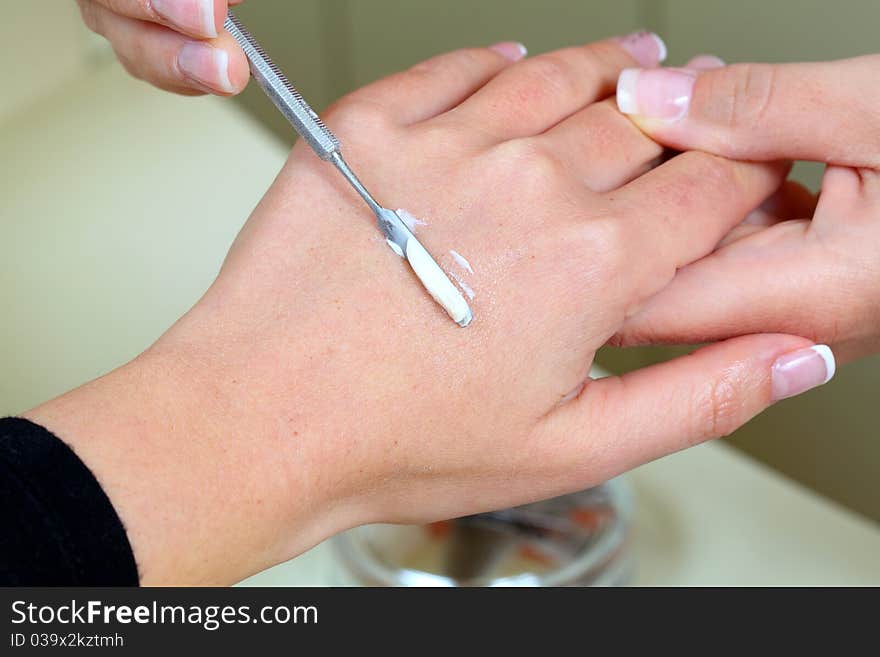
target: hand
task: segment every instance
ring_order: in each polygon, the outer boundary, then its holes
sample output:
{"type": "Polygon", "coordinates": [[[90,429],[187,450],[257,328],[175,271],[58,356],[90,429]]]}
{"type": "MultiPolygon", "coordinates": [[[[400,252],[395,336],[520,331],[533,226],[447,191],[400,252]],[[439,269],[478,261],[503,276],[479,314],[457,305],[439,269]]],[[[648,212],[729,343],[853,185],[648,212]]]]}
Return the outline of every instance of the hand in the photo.
{"type": "Polygon", "coordinates": [[[731,431],[773,402],[792,376],[823,381],[810,340],[784,335],[750,335],[701,349],[689,356],[620,377],[591,381],[588,376],[594,353],[649,299],[668,284],[677,268],[707,255],[727,232],[780,185],[786,167],[734,162],[701,153],[687,153],[651,170],[662,151],[614,109],[612,95],[619,70],[636,63],[631,53],[656,64],[660,50],[653,36],[572,48],[524,60],[516,44],[453,52],[361,89],[334,106],[325,119],[345,144],[347,159],[380,201],[407,209],[428,223],[417,230],[427,248],[474,291],[474,323],[462,330],[428,296],[408,268],[386,245],[369,210],[334,170],[300,143],[231,248],[217,281],[198,304],[136,362],[27,414],[67,440],[96,473],[127,526],[144,582],[229,582],[295,555],[333,533],[366,522],[424,522],[513,505],[589,487],[647,461],[731,431]],[[469,260],[473,274],[456,263],[451,248],[469,260]]]}
{"type": "Polygon", "coordinates": [[[880,112],[880,93],[875,82],[880,71],[880,55],[843,61],[808,64],[746,64],[704,71],[653,70],[624,72],[619,80],[618,103],[649,136],[677,149],[699,149],[742,160],[810,160],[828,163],[818,199],[796,184],[788,182],[774,202],[729,235],[714,254],[681,270],[671,285],[628,320],[615,340],[619,344],[711,341],[743,333],[778,330],[831,344],[838,358],[847,360],[880,351],[880,112]]]}
{"type": "Polygon", "coordinates": [[[162,89],[186,95],[204,94],[233,95],[243,91],[249,79],[249,68],[244,53],[233,38],[223,30],[228,5],[240,4],[243,0],[77,0],[85,23],[93,31],[107,38],[120,61],[129,73],[162,89]]]}

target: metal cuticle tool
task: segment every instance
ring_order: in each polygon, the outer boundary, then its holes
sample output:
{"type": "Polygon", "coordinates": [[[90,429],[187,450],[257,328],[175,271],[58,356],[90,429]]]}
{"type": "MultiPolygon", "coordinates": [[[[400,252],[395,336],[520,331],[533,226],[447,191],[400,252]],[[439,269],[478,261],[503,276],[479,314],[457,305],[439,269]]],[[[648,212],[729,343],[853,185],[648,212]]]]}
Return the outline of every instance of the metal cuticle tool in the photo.
{"type": "Polygon", "coordinates": [[[401,219],[396,212],[380,206],[343,159],[340,141],[325,125],[321,119],[233,14],[229,11],[224,27],[242,47],[249,62],[251,75],[297,132],[322,160],[332,163],[364,200],[376,216],[378,226],[392,250],[399,256],[406,259],[425,288],[459,326],[465,327],[474,319],[470,307],[459,290],[401,219]]]}

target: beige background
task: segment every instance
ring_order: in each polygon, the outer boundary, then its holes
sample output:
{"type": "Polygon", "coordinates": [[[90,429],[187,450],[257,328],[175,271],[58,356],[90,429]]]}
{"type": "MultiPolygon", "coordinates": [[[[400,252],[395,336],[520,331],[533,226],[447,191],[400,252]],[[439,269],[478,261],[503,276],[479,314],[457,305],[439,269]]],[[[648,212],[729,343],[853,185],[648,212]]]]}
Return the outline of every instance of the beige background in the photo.
{"type": "MultiPolygon", "coordinates": [[[[653,28],[665,36],[673,65],[699,52],[711,52],[729,60],[809,60],[879,51],[880,4],[873,0],[608,0],[249,0],[238,13],[308,98],[320,107],[351,88],[442,50],[509,39],[523,40],[533,53],[643,27],[653,28]]],[[[111,218],[99,217],[101,203],[86,208],[63,204],[66,195],[76,197],[63,174],[51,179],[59,194],[55,203],[21,197],[16,176],[40,177],[41,170],[18,170],[15,153],[32,147],[20,135],[48,135],[40,145],[48,162],[59,148],[63,154],[65,125],[42,126],[65,120],[49,111],[57,98],[75,96],[84,77],[99,75],[112,62],[108,50],[81,28],[73,2],[31,0],[6,6],[5,22],[11,26],[0,62],[0,142],[4,152],[0,204],[0,352],[0,414],[17,412],[117,363],[158,335],[167,319],[186,305],[131,295],[131,308],[97,309],[72,298],[62,313],[48,313],[43,299],[31,294],[29,277],[63,285],[65,272],[48,258],[33,260],[16,243],[16,221],[41,221],[52,246],[72,245],[80,231],[103,231],[111,263],[150,274],[133,254],[117,251],[127,236],[114,233],[111,218]],[[120,334],[117,342],[88,345],[88,325],[98,310],[110,321],[121,312],[139,318],[138,329],[120,334]]],[[[880,360],[874,358],[846,367],[830,386],[778,406],[736,434],[732,443],[815,489],[880,521],[880,423],[873,404],[880,386],[880,360]]],[[[133,172],[148,181],[151,167],[160,165],[164,149],[146,134],[134,142],[139,150],[119,150],[117,161],[89,164],[104,175],[126,170],[126,158],[137,158],[133,172]]],[[[641,349],[603,352],[600,361],[612,370],[623,370],[667,357],[672,350],[641,349]]],[[[291,132],[255,88],[238,101],[284,140],[292,140],[291,132]]],[[[205,284],[204,274],[169,273],[155,272],[194,297],[205,284]]],[[[114,117],[79,116],[77,129],[94,131],[94,139],[110,138],[114,117]]],[[[173,103],[156,121],[168,139],[174,138],[175,123],[191,128],[193,122],[178,119],[181,106],[173,103]]],[[[232,204],[237,212],[245,212],[254,199],[261,175],[251,177],[245,195],[232,204]]],[[[223,217],[223,232],[210,238],[213,249],[223,245],[234,232],[235,216],[223,217]]],[[[819,181],[817,166],[798,168],[800,177],[814,185],[819,181]]],[[[97,268],[86,280],[108,286],[97,268]]],[[[166,217],[168,240],[174,237],[174,222],[166,217]]]]}

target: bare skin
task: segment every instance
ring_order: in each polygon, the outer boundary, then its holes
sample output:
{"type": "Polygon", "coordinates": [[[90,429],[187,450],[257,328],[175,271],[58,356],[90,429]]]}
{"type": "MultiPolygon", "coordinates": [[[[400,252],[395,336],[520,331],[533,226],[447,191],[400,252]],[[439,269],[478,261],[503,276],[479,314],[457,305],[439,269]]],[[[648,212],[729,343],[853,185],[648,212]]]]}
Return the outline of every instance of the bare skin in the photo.
{"type": "Polygon", "coordinates": [[[239,235],[216,281],[199,303],[142,356],[112,373],[26,414],[67,440],[98,476],[126,525],[144,584],[229,583],[295,555],[336,532],[366,522],[425,522],[517,504],[589,487],[649,460],[730,432],[775,401],[774,362],[814,344],[805,338],[779,334],[750,335],[706,347],[684,358],[619,377],[589,381],[593,354],[674,277],[677,269],[709,254],[726,234],[778,188],[786,173],[784,165],[739,163],[706,154],[688,153],[653,169],[661,149],[612,108],[618,72],[636,63],[618,41],[607,41],[514,62],[493,49],[475,49],[447,54],[357,91],[334,106],[326,119],[347,145],[347,158],[382,201],[429,219],[419,236],[445,267],[452,267],[450,248],[465,255],[473,266],[474,322],[465,330],[454,325],[386,246],[368,210],[332,169],[300,144],[239,235]]]}

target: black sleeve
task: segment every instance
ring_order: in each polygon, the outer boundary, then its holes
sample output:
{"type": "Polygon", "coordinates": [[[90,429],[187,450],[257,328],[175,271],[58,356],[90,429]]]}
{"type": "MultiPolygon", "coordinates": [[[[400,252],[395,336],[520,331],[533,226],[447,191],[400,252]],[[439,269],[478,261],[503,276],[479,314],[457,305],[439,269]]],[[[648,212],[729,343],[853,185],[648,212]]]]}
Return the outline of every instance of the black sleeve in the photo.
{"type": "Polygon", "coordinates": [[[139,581],[133,554],[124,528],[113,506],[93,474],[68,446],[49,431],[24,419],[0,418],[0,585],[13,586],[137,586],[139,581]]]}

